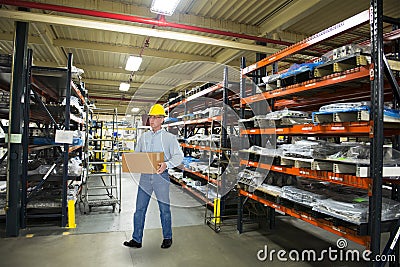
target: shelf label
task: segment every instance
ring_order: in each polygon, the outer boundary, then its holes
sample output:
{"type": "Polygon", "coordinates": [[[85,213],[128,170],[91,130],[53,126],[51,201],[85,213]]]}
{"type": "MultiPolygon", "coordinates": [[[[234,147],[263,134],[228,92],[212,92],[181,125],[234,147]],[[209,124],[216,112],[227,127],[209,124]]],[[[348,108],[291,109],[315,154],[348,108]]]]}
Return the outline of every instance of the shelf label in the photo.
{"type": "MultiPolygon", "coordinates": [[[[19,144],[22,142],[22,134],[11,134],[10,137],[10,143],[19,144]]],[[[7,143],[8,142],[7,138],[8,140],[8,135],[5,135],[5,140],[6,138],[5,142],[7,143]]]]}
{"type": "Polygon", "coordinates": [[[255,130],[250,130],[251,133],[255,133],[257,131],[255,130]]]}
{"type": "Polygon", "coordinates": [[[275,132],[283,132],[284,130],[280,128],[281,129],[276,129],[275,132]]]}
{"type": "Polygon", "coordinates": [[[55,141],[55,143],[64,143],[71,144],[73,143],[73,139],[74,131],[60,130],[56,130],[55,141]]]}
{"type": "Polygon", "coordinates": [[[310,127],[304,127],[300,129],[303,131],[310,131],[314,128],[310,127]]]}
{"type": "Polygon", "coordinates": [[[315,81],[314,83],[306,84],[305,86],[306,88],[309,87],[316,85],[315,81]]]}
{"type": "Polygon", "coordinates": [[[334,226],[331,226],[332,229],[341,233],[346,234],[348,233],[339,228],[334,226]]]}
{"type": "Polygon", "coordinates": [[[273,167],[273,170],[280,171],[282,171],[284,169],[280,167],[273,167]]]}
{"type": "Polygon", "coordinates": [[[333,126],[332,125],[331,130],[335,131],[334,130],[338,131],[342,131],[345,130],[345,127],[341,126],[333,126]]]}
{"type": "Polygon", "coordinates": [[[333,82],[335,80],[343,79],[346,78],[346,75],[342,75],[344,76],[340,76],[338,77],[332,78],[333,82]]]}
{"type": "Polygon", "coordinates": [[[299,173],[299,174],[306,175],[310,175],[310,172],[306,171],[304,171],[300,170],[299,173]]]}
{"type": "Polygon", "coordinates": [[[343,181],[343,178],[339,177],[331,176],[329,176],[329,179],[337,181],[343,181]]]}

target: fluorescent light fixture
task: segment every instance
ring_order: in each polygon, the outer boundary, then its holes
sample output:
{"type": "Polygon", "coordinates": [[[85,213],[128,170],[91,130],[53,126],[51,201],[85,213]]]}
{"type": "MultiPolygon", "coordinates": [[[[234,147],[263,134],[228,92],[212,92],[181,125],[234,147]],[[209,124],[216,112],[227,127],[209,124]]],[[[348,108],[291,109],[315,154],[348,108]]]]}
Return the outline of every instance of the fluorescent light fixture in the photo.
{"type": "Polygon", "coordinates": [[[151,12],[163,15],[170,16],[173,14],[180,0],[153,0],[152,3],[150,10],[151,12]]]}
{"type": "Polygon", "coordinates": [[[127,114],[126,117],[128,117],[128,118],[132,116],[131,114],[127,114]]]}
{"type": "Polygon", "coordinates": [[[140,111],[140,108],[136,107],[133,107],[131,110],[131,112],[136,113],[140,111]]]}
{"type": "Polygon", "coordinates": [[[119,90],[122,91],[128,91],[130,87],[130,85],[131,84],[122,82],[121,84],[120,82],[119,90]]]}
{"type": "Polygon", "coordinates": [[[135,71],[139,70],[139,68],[142,62],[142,57],[134,56],[130,56],[127,61],[126,65],[125,70],[130,71],[135,71]]]}

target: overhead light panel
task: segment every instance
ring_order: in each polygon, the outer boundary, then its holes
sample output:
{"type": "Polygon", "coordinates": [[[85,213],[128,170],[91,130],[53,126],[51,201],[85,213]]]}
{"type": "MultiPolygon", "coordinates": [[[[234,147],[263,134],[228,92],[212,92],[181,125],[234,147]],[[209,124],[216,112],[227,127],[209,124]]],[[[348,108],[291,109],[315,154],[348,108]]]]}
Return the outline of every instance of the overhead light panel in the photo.
{"type": "Polygon", "coordinates": [[[122,91],[128,91],[130,87],[130,85],[131,84],[122,82],[121,84],[120,82],[119,90],[122,91]]]}
{"type": "Polygon", "coordinates": [[[150,10],[151,12],[163,15],[170,16],[173,14],[180,0],[153,0],[152,3],[150,10]]]}
{"type": "Polygon", "coordinates": [[[140,111],[140,108],[136,107],[133,107],[131,110],[131,112],[136,113],[140,111]]]}
{"type": "Polygon", "coordinates": [[[126,65],[125,70],[130,71],[135,71],[139,70],[140,66],[142,62],[142,57],[134,56],[130,56],[127,61],[126,65]]]}

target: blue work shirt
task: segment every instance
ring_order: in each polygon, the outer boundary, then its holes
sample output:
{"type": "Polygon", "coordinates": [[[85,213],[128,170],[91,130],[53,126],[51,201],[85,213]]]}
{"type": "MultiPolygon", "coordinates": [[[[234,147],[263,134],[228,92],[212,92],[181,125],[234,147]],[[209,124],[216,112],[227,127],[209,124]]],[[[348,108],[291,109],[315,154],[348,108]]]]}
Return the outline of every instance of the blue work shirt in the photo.
{"type": "Polygon", "coordinates": [[[164,152],[164,161],[166,164],[168,169],[175,167],[181,164],[183,160],[183,153],[181,148],[177,140],[176,136],[168,132],[164,129],[160,129],[156,133],[151,130],[144,133],[140,137],[136,146],[135,152],[164,152]]]}

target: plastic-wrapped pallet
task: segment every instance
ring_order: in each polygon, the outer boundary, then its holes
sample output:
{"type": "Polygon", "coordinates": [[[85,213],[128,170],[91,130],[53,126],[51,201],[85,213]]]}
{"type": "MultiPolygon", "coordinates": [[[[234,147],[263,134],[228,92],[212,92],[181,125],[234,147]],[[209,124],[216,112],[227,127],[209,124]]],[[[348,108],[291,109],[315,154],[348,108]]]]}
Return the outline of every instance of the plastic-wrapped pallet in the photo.
{"type": "Polygon", "coordinates": [[[307,206],[313,207],[318,201],[326,198],[326,196],[315,193],[305,190],[292,186],[286,186],[282,187],[282,193],[281,197],[307,206]]]}
{"type": "Polygon", "coordinates": [[[400,217],[400,202],[398,202],[394,200],[386,198],[382,198],[382,221],[392,220],[396,219],[400,217]]]}
{"type": "Polygon", "coordinates": [[[322,140],[299,140],[292,144],[283,144],[278,147],[279,151],[281,151],[282,156],[302,158],[323,159],[328,158],[328,157],[337,153],[343,153],[349,149],[353,144],[340,144],[342,145],[332,143],[322,140]]]}
{"type": "Polygon", "coordinates": [[[313,210],[344,220],[352,223],[359,224],[366,222],[367,220],[368,202],[349,202],[339,201],[331,199],[321,199],[313,206],[313,210]]]}

